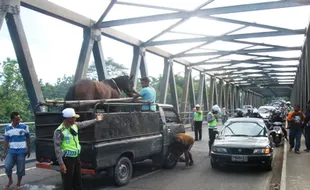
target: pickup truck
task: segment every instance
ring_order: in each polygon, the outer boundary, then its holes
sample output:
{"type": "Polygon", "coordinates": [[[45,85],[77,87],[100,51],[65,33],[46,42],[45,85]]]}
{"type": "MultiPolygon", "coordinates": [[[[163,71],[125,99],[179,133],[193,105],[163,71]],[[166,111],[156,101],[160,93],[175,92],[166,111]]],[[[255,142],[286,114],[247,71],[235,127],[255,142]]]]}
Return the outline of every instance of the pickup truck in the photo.
{"type": "MultiPolygon", "coordinates": [[[[79,138],[82,149],[80,154],[82,174],[91,175],[96,175],[105,171],[114,181],[117,186],[122,186],[128,184],[131,178],[133,169],[131,165],[135,162],[139,162],[150,159],[156,164],[168,169],[172,169],[178,163],[178,157],[173,155],[172,145],[175,135],[181,132],[185,132],[185,128],[173,106],[166,104],[156,104],[157,112],[137,112],[130,109],[125,109],[126,111],[107,113],[103,113],[105,119],[88,127],[79,130],[79,138]]],[[[37,168],[50,169],[59,171],[59,165],[55,155],[53,141],[53,134],[55,130],[62,122],[61,107],[56,111],[35,112],[35,122],[36,138],[35,142],[36,148],[36,152],[37,168]]],[[[95,114],[100,111],[94,108],[93,111],[76,112],[81,115],[78,121],[82,121],[95,118],[95,114]]],[[[137,106],[137,103],[124,103],[120,102],[119,105],[123,107],[137,106]]],[[[117,105],[114,101],[113,106],[117,105]]]]}

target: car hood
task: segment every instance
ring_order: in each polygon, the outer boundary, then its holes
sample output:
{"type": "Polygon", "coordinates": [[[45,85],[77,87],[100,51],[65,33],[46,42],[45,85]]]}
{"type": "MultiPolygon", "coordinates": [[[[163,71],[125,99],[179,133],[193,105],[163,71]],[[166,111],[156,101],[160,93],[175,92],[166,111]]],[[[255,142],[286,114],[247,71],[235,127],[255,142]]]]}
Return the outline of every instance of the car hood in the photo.
{"type": "Polygon", "coordinates": [[[232,147],[245,148],[251,148],[264,147],[268,145],[269,145],[269,141],[268,137],[219,137],[215,140],[214,145],[215,146],[225,147],[228,148],[232,147]]]}

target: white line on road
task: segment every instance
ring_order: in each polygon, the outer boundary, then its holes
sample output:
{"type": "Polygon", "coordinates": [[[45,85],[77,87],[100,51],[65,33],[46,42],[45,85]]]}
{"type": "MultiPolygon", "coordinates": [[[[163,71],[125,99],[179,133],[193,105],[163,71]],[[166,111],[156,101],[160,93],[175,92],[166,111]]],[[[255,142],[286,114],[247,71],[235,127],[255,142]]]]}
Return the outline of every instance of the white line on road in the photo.
{"type": "Polygon", "coordinates": [[[280,190],[286,190],[286,172],[287,168],[286,170],[287,162],[287,142],[284,142],[284,153],[283,157],[282,170],[281,177],[280,190]]]}
{"type": "MultiPolygon", "coordinates": [[[[27,171],[32,170],[37,168],[35,167],[29,167],[31,168],[26,168],[25,171],[27,171]]],[[[2,174],[0,174],[0,177],[5,176],[7,175],[4,173],[2,174]]],[[[17,171],[12,172],[15,174],[16,172],[17,171]]]]}

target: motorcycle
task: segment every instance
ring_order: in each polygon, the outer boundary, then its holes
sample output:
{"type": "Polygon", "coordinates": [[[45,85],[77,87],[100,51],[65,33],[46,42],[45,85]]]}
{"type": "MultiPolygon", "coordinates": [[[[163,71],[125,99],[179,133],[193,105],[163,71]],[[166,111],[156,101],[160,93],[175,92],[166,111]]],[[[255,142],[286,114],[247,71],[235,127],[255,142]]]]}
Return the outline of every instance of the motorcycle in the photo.
{"type": "Polygon", "coordinates": [[[280,122],[275,122],[273,123],[272,124],[272,130],[270,132],[271,137],[272,135],[272,140],[276,147],[277,147],[284,142],[284,134],[282,130],[282,125],[284,125],[280,122]]]}

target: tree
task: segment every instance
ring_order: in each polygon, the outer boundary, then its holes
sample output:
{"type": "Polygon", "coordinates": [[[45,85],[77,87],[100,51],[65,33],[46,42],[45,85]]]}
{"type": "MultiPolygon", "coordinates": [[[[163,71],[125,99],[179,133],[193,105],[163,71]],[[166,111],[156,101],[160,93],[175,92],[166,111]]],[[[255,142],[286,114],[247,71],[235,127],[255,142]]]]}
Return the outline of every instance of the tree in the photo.
{"type": "MultiPolygon", "coordinates": [[[[123,65],[115,62],[112,58],[107,58],[109,59],[105,60],[105,63],[107,67],[107,73],[109,78],[112,78],[123,75],[128,75],[128,68],[127,68],[123,65]]],[[[94,61],[89,67],[88,69],[87,78],[94,80],[98,80],[98,77],[95,64],[94,61]]]]}
{"type": "Polygon", "coordinates": [[[20,72],[19,66],[16,60],[8,59],[1,64],[3,71],[0,75],[1,86],[0,87],[0,122],[3,123],[10,122],[10,114],[12,111],[16,111],[20,113],[23,120],[26,121],[33,121],[33,113],[29,110],[31,110],[30,102],[24,85],[24,81],[20,72]]]}

